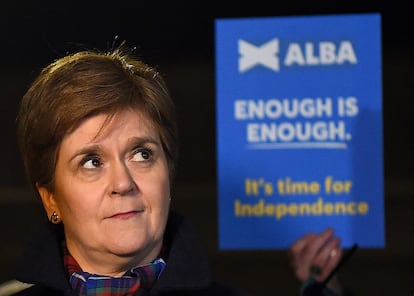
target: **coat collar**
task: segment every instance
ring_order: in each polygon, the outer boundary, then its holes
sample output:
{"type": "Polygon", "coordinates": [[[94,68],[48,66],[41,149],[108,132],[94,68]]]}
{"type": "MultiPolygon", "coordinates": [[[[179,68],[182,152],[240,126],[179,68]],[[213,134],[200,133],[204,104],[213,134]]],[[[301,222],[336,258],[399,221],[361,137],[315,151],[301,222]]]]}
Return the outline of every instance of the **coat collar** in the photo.
{"type": "MultiPolygon", "coordinates": [[[[164,271],[153,287],[154,291],[182,289],[202,289],[208,287],[211,283],[211,275],[209,267],[208,259],[196,233],[194,226],[182,216],[172,210],[169,215],[164,239],[168,249],[167,265],[164,271]]],[[[55,225],[47,221],[33,239],[29,243],[18,265],[16,278],[21,281],[28,283],[38,284],[65,291],[71,289],[64,269],[61,243],[64,237],[63,224],[55,225]]]]}

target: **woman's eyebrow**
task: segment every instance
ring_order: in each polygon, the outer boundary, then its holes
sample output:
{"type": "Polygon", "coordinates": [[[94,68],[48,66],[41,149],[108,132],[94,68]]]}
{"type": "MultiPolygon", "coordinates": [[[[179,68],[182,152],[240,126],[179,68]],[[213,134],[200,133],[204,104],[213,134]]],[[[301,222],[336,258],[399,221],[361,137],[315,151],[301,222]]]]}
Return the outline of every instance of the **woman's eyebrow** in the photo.
{"type": "MultiPolygon", "coordinates": [[[[148,144],[152,144],[158,146],[160,145],[160,141],[155,138],[156,137],[149,136],[146,136],[142,137],[131,137],[128,141],[128,147],[140,146],[141,145],[148,144]]],[[[88,146],[79,149],[74,152],[70,158],[70,161],[81,155],[99,154],[98,153],[101,149],[102,151],[102,145],[98,144],[93,144],[88,146]]]]}
{"type": "Polygon", "coordinates": [[[128,144],[134,146],[139,145],[148,144],[148,143],[156,145],[160,145],[160,141],[157,139],[151,136],[145,136],[143,137],[133,137],[128,140],[128,144]]]}
{"type": "Polygon", "coordinates": [[[96,144],[85,147],[83,147],[75,151],[72,155],[69,160],[71,161],[77,157],[81,155],[84,155],[97,154],[100,149],[101,145],[96,144]]]}

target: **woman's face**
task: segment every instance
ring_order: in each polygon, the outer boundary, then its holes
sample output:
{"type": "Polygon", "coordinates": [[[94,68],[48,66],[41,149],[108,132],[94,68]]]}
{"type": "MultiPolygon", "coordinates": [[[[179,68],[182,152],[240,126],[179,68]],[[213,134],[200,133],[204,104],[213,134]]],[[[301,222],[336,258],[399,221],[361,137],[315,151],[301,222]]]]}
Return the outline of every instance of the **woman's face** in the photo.
{"type": "Polygon", "coordinates": [[[54,210],[59,214],[64,225],[67,244],[70,252],[85,271],[107,274],[123,273],[124,269],[147,262],[155,258],[160,251],[169,209],[170,186],[167,161],[157,132],[139,112],[127,110],[117,114],[100,132],[107,115],[98,115],[86,120],[75,130],[64,138],[59,151],[55,175],[54,192],[49,192],[44,187],[38,188],[44,204],[49,214],[54,210]]]}

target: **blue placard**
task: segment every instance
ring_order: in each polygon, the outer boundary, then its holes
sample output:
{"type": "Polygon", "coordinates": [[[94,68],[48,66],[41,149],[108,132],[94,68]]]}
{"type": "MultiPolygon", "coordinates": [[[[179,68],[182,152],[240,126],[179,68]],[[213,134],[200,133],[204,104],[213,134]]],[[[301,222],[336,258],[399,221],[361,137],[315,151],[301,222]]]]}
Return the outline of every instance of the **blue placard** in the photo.
{"type": "Polygon", "coordinates": [[[340,237],[345,248],[357,243],[362,248],[381,248],[385,246],[383,169],[381,55],[381,17],[378,13],[360,14],[226,19],[217,19],[215,23],[216,37],[216,68],[217,156],[219,223],[219,249],[284,249],[301,236],[309,232],[319,232],[331,226],[340,237]]]}

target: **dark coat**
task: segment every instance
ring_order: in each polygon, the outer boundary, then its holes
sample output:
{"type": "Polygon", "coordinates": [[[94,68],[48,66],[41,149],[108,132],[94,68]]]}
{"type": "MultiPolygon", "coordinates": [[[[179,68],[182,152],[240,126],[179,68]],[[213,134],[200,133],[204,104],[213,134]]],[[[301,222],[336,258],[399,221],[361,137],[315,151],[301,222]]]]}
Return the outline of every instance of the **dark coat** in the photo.
{"type": "MultiPolygon", "coordinates": [[[[168,221],[165,236],[165,241],[169,249],[167,264],[163,273],[149,292],[140,291],[135,295],[155,296],[170,295],[189,296],[196,295],[200,296],[205,295],[248,296],[244,292],[220,284],[212,280],[207,257],[200,243],[193,226],[181,216],[171,211],[168,221]]],[[[56,296],[63,295],[70,296],[75,295],[69,284],[63,262],[60,244],[63,238],[63,226],[48,223],[30,244],[19,265],[16,279],[34,285],[14,295],[20,296],[27,295],[56,296]]]]}

